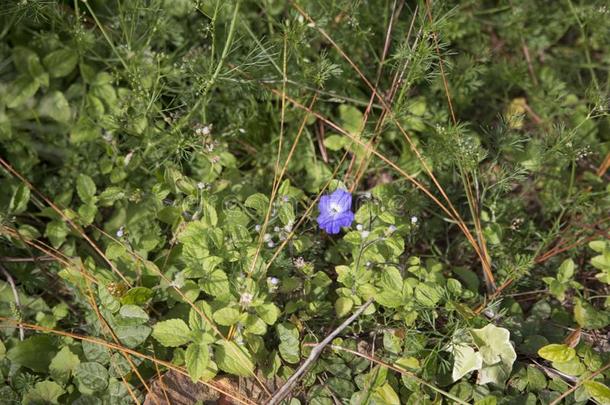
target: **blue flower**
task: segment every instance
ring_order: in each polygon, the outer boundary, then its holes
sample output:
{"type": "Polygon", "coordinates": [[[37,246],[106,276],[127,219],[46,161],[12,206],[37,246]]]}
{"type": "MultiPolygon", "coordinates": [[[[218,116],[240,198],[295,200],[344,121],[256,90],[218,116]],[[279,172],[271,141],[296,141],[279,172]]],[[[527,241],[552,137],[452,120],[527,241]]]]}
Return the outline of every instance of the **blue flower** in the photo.
{"type": "Polygon", "coordinates": [[[341,227],[349,227],[354,219],[354,214],[351,210],[352,196],[349,192],[338,188],[336,191],[329,195],[322,196],[319,203],[319,208],[320,214],[317,219],[317,221],[321,228],[330,234],[338,234],[341,227]]]}

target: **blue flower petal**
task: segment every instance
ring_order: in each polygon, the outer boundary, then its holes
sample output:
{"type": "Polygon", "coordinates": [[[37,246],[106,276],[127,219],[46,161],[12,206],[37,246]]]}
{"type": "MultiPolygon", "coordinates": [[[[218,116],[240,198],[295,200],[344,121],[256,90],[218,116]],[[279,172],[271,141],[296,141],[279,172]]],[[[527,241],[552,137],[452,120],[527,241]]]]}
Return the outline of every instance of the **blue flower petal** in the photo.
{"type": "Polygon", "coordinates": [[[319,207],[320,215],[317,217],[317,221],[320,227],[330,234],[338,234],[342,227],[349,227],[354,219],[354,214],[351,210],[352,196],[347,190],[338,189],[330,195],[325,195],[320,198],[319,207]]]}

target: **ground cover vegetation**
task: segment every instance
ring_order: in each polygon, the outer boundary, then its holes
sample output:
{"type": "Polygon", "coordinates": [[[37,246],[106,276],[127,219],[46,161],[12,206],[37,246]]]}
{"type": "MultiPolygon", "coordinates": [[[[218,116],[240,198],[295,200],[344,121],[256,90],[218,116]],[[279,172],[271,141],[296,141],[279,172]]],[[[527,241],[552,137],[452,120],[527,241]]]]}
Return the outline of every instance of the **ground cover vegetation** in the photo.
{"type": "Polygon", "coordinates": [[[7,0],[0,4],[0,402],[10,404],[132,404],[201,403],[205,400],[246,404],[606,404],[610,403],[610,202],[609,35],[610,6],[603,0],[530,1],[280,0],[86,0],[65,1],[7,0]]]}

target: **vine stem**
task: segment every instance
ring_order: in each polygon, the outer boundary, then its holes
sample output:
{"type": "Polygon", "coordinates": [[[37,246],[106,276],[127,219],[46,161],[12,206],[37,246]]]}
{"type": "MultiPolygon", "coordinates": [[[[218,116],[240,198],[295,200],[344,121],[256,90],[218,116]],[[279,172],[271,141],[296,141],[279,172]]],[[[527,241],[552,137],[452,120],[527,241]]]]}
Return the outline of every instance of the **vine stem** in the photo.
{"type": "Polygon", "coordinates": [[[372,303],[373,300],[372,298],[367,301],[347,319],[335,329],[321,342],[314,347],[308,357],[292,376],[287,381],[268,401],[266,405],[277,405],[289,394],[293,387],[320,355],[326,346],[366,310],[372,303]]]}

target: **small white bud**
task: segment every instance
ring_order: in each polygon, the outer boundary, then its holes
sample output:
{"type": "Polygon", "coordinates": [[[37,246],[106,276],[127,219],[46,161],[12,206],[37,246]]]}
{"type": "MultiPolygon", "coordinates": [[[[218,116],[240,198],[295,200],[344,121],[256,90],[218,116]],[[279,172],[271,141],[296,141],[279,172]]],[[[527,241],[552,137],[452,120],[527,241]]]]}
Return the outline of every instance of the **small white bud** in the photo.
{"type": "Polygon", "coordinates": [[[412,216],[411,218],[411,222],[412,224],[416,224],[418,222],[418,218],[416,216],[412,216]]]}
{"type": "Polygon", "coordinates": [[[364,240],[365,239],[369,236],[370,232],[366,230],[365,230],[361,232],[361,236],[364,240]]]}
{"type": "Polygon", "coordinates": [[[357,223],[356,228],[358,231],[362,231],[363,230],[363,226],[362,224],[358,224],[357,223]]]}

